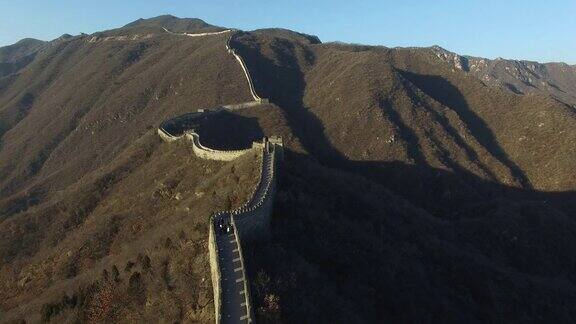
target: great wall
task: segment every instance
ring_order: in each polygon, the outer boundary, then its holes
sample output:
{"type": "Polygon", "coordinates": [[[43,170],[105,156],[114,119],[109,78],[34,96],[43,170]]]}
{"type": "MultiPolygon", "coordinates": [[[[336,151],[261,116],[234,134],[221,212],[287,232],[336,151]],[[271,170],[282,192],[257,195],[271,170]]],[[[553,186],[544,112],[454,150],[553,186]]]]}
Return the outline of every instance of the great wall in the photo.
{"type": "Polygon", "coordinates": [[[158,129],[159,136],[167,143],[185,139],[191,143],[195,155],[203,159],[226,161],[231,161],[250,152],[256,152],[261,159],[259,181],[249,200],[242,206],[233,210],[217,212],[210,217],[208,248],[213,288],[216,323],[254,323],[254,314],[250,294],[250,287],[246,271],[241,241],[252,240],[267,236],[276,189],[277,173],[277,161],[283,157],[283,147],[281,138],[275,136],[268,139],[264,138],[262,142],[254,142],[251,148],[230,151],[210,149],[201,144],[199,135],[194,128],[196,120],[222,112],[252,107],[267,103],[268,100],[257,96],[252,79],[244,61],[231,46],[231,40],[237,31],[231,30],[199,34],[175,33],[163,28],[167,33],[191,37],[211,36],[231,33],[226,42],[226,49],[240,64],[247,80],[254,102],[225,105],[209,109],[203,109],[170,119],[162,123],[158,129]],[[231,231],[224,231],[223,223],[230,226],[231,231]]]}

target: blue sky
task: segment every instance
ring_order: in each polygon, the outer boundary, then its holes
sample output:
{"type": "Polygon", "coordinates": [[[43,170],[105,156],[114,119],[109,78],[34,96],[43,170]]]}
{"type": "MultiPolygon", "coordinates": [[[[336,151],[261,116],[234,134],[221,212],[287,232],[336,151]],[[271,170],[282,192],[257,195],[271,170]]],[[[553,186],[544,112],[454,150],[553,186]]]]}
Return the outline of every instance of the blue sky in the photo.
{"type": "Polygon", "coordinates": [[[546,1],[526,0],[406,0],[402,1],[372,0],[335,0],[281,1],[259,0],[188,0],[184,1],[166,0],[108,0],[90,1],[66,0],[56,1],[38,0],[16,1],[0,0],[0,46],[8,45],[26,37],[48,40],[65,33],[76,34],[82,32],[89,33],[121,26],[138,18],[146,18],[164,14],[171,14],[181,17],[198,17],[212,24],[248,30],[266,27],[282,27],[319,36],[322,41],[341,41],[374,45],[397,46],[428,46],[436,44],[458,53],[491,58],[497,57],[536,60],[541,62],[562,61],[576,65],[576,0],[550,0],[546,1]]]}

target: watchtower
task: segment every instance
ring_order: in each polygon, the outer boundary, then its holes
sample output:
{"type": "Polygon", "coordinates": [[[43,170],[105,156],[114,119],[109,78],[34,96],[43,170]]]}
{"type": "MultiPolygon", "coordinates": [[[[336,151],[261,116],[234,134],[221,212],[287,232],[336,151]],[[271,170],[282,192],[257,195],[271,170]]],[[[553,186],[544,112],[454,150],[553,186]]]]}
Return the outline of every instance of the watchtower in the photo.
{"type": "Polygon", "coordinates": [[[268,140],[270,144],[274,145],[277,156],[280,160],[283,160],[284,156],[283,143],[282,138],[278,136],[271,136],[268,140]]]}

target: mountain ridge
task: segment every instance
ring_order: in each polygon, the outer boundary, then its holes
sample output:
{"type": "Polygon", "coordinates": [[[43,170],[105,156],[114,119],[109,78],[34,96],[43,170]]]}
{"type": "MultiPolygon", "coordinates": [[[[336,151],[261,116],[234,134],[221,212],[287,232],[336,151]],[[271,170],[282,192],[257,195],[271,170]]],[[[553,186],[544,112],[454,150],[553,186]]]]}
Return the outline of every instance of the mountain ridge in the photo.
{"type": "Polygon", "coordinates": [[[453,62],[455,68],[471,73],[488,84],[501,87],[518,94],[537,92],[544,94],[548,93],[562,101],[574,106],[576,103],[576,88],[574,85],[576,81],[576,65],[571,65],[561,62],[540,63],[535,61],[506,59],[499,58],[492,60],[479,57],[469,56],[463,56],[446,50],[440,47],[432,47],[431,49],[436,52],[439,58],[443,59],[447,62],[453,62]]]}
{"type": "MultiPolygon", "coordinates": [[[[212,25],[199,18],[182,18],[169,14],[147,18],[140,18],[133,21],[120,27],[107,30],[128,29],[136,27],[165,27],[175,32],[182,32],[205,29],[208,30],[222,30],[226,28],[212,25]]],[[[393,47],[399,49],[431,49],[452,55],[457,55],[464,58],[477,60],[517,62],[530,64],[547,65],[554,65],[567,66],[572,68],[576,68],[576,64],[571,64],[561,61],[542,62],[533,60],[519,59],[506,59],[499,57],[494,59],[490,59],[478,56],[459,54],[446,49],[439,45],[430,45],[432,46],[412,47],[393,47]]],[[[301,35],[315,39],[319,42],[319,36],[302,33],[284,28],[264,28],[251,31],[256,32],[260,31],[265,32],[275,31],[282,32],[288,32],[301,35]]],[[[338,41],[334,41],[330,43],[339,43],[345,45],[354,45],[370,47],[386,47],[386,45],[367,45],[356,43],[351,43],[338,41]]],[[[31,40],[43,42],[51,42],[49,41],[42,41],[31,38],[25,38],[13,44],[0,47],[0,49],[14,46],[22,42],[26,42],[31,40]]],[[[65,36],[70,37],[68,33],[53,40],[57,40],[65,36]]]]}
{"type": "MultiPolygon", "coordinates": [[[[272,219],[270,241],[243,246],[256,318],[259,322],[424,322],[439,320],[448,322],[573,321],[576,317],[576,204],[576,116],[572,107],[543,90],[519,94],[456,67],[453,54],[440,55],[431,48],[395,48],[327,43],[279,28],[238,33],[230,44],[245,62],[259,96],[269,98],[269,104],[198,121],[195,129],[206,145],[224,150],[241,148],[265,136],[280,135],[286,147],[272,219]]],[[[22,70],[0,78],[0,315],[8,320],[47,321],[214,321],[207,249],[207,221],[212,212],[242,206],[258,175],[257,161],[249,156],[232,163],[199,161],[186,143],[162,144],[155,133],[162,121],[203,108],[253,100],[242,68],[226,50],[227,34],[197,37],[165,31],[159,22],[138,21],[139,25],[70,38],[43,49],[22,70]]],[[[178,22],[175,17],[160,18],[187,27],[188,21],[178,22]]]]}

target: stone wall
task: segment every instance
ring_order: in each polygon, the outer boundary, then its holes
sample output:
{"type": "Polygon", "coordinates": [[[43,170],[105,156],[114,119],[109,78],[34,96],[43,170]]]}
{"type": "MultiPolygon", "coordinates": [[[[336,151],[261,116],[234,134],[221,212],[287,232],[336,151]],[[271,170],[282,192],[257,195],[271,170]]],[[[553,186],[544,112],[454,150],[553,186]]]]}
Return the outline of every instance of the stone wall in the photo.
{"type": "Polygon", "coordinates": [[[178,136],[172,135],[162,128],[158,128],[158,133],[162,140],[168,143],[183,139],[189,140],[192,144],[193,151],[196,156],[203,159],[222,161],[232,161],[249,152],[253,149],[262,147],[262,143],[255,142],[252,144],[252,148],[240,150],[217,150],[206,147],[201,144],[199,135],[192,130],[186,132],[182,135],[178,136]]]}
{"type": "MultiPolygon", "coordinates": [[[[227,279],[220,265],[220,256],[224,257],[221,262],[229,262],[232,258],[227,258],[224,252],[220,255],[218,251],[230,251],[226,249],[220,250],[215,227],[215,220],[227,218],[230,222],[235,240],[234,251],[238,251],[239,258],[232,260],[240,263],[241,278],[235,282],[242,282],[244,299],[239,308],[246,307],[245,313],[240,317],[240,321],[250,323],[255,319],[251,302],[250,287],[246,271],[242,248],[242,241],[254,240],[268,236],[268,232],[276,189],[277,159],[282,157],[283,147],[281,137],[272,137],[269,141],[264,139],[262,143],[254,142],[250,149],[228,151],[211,149],[202,145],[198,134],[192,129],[188,129],[177,135],[174,130],[176,125],[180,124],[185,129],[194,118],[224,110],[234,110],[258,106],[264,103],[269,103],[267,99],[260,98],[255,91],[253,82],[246,65],[243,60],[230,46],[231,34],[226,44],[227,51],[232,54],[240,64],[248,81],[251,94],[255,101],[251,102],[220,106],[212,110],[198,110],[198,112],[183,115],[169,120],[161,124],[158,130],[159,136],[166,142],[172,142],[182,139],[188,139],[192,144],[194,154],[203,159],[226,161],[231,161],[253,150],[261,150],[262,161],[259,165],[259,172],[260,178],[257,185],[248,202],[234,210],[217,212],[210,218],[208,246],[214,297],[216,323],[222,322],[222,305],[235,305],[235,303],[224,304],[226,298],[222,288],[227,279]]],[[[231,31],[229,30],[219,32],[196,34],[179,34],[187,36],[206,36],[226,33],[231,31]]]]}
{"type": "MultiPolygon", "coordinates": [[[[184,138],[185,133],[177,134],[170,130],[174,125],[181,124],[186,124],[187,121],[190,121],[200,117],[205,117],[223,110],[220,106],[216,108],[211,110],[205,109],[200,109],[196,112],[188,113],[172,118],[161,123],[160,127],[158,129],[158,133],[161,138],[166,142],[172,142],[184,138]]],[[[194,131],[191,128],[190,131],[194,131]]]]}
{"type": "Polygon", "coordinates": [[[233,55],[239,63],[241,66],[247,79],[249,85],[250,91],[255,101],[261,103],[268,103],[268,99],[262,98],[257,94],[254,85],[253,80],[250,74],[247,66],[244,61],[242,57],[236,53],[236,51],[232,48],[230,44],[233,36],[235,35],[233,33],[228,39],[226,46],[227,51],[233,55]]]}
{"type": "Polygon", "coordinates": [[[241,66],[246,78],[249,85],[250,91],[255,103],[269,103],[268,99],[259,97],[256,91],[254,85],[253,80],[250,74],[247,66],[241,56],[237,54],[235,50],[231,47],[230,43],[233,36],[236,30],[228,29],[216,32],[194,33],[175,33],[169,30],[164,27],[161,28],[165,31],[170,34],[186,36],[191,37],[203,37],[208,36],[219,35],[228,33],[232,33],[229,37],[226,43],[226,48],[228,52],[234,56],[241,66]]]}
{"type": "Polygon", "coordinates": [[[276,188],[277,175],[277,161],[283,152],[282,141],[279,137],[271,137],[269,141],[265,139],[262,143],[254,142],[252,148],[231,151],[215,150],[202,145],[198,134],[192,130],[186,131],[181,136],[174,136],[160,126],[158,133],[164,141],[171,142],[181,139],[188,139],[192,144],[194,154],[203,159],[226,161],[231,161],[253,150],[261,150],[261,163],[259,163],[259,171],[260,179],[249,200],[242,206],[230,211],[222,211],[215,214],[210,218],[208,249],[213,287],[216,322],[221,323],[221,306],[225,302],[221,288],[223,279],[219,261],[219,248],[216,238],[214,219],[220,217],[229,217],[236,240],[236,248],[239,252],[239,257],[241,266],[242,282],[245,298],[246,314],[242,317],[248,322],[253,322],[254,316],[250,296],[250,285],[246,272],[242,248],[242,242],[257,240],[268,237],[276,188]]]}
{"type": "MultiPolygon", "coordinates": [[[[250,285],[245,266],[244,255],[242,248],[242,240],[243,242],[261,239],[269,235],[268,229],[271,219],[276,187],[276,176],[278,144],[271,144],[265,140],[260,148],[262,151],[262,161],[260,165],[260,178],[257,186],[248,202],[239,208],[229,211],[218,212],[215,217],[222,217],[225,215],[229,215],[237,244],[235,248],[239,251],[243,286],[245,299],[246,311],[244,318],[249,323],[254,320],[253,308],[251,302],[250,285]]],[[[224,301],[220,300],[214,304],[219,305],[224,301]]],[[[211,257],[218,258],[217,254],[211,257]]],[[[216,316],[222,316],[218,312],[216,316]]]]}
{"type": "Polygon", "coordinates": [[[202,37],[207,36],[218,35],[228,33],[233,31],[230,29],[228,29],[216,32],[195,33],[175,33],[163,27],[162,28],[163,30],[170,34],[186,36],[191,37],[202,37]]]}
{"type": "MultiPolygon", "coordinates": [[[[270,223],[274,199],[276,191],[277,174],[277,163],[279,152],[281,152],[281,146],[277,144],[266,143],[254,143],[253,148],[241,151],[219,151],[222,152],[245,152],[242,155],[254,149],[258,149],[262,150],[262,161],[260,164],[260,178],[257,186],[251,196],[250,200],[242,206],[230,211],[220,212],[230,214],[234,219],[241,237],[251,240],[261,238],[267,231],[270,223]]],[[[221,160],[221,157],[213,158],[207,158],[203,153],[197,157],[213,160],[221,160]]]]}
{"type": "Polygon", "coordinates": [[[275,145],[268,143],[264,144],[261,168],[261,179],[250,201],[240,208],[230,211],[235,220],[240,236],[248,240],[257,240],[268,236],[268,230],[270,223],[276,187],[276,162],[278,150],[275,145]]]}
{"type": "Polygon", "coordinates": [[[209,230],[209,240],[208,244],[209,254],[209,260],[211,271],[211,277],[213,288],[214,302],[216,321],[216,323],[220,323],[220,314],[221,304],[222,298],[220,285],[221,279],[221,275],[219,263],[218,253],[218,249],[216,243],[216,235],[214,225],[214,217],[211,217],[210,221],[209,230]]]}
{"type": "Polygon", "coordinates": [[[158,131],[157,131],[159,135],[163,141],[168,143],[171,142],[181,139],[183,136],[174,136],[169,133],[162,128],[158,128],[158,131]]]}
{"type": "Polygon", "coordinates": [[[218,150],[211,149],[204,146],[200,143],[199,135],[194,132],[187,132],[185,136],[188,139],[192,142],[193,152],[199,157],[203,159],[211,160],[226,161],[232,161],[249,152],[254,148],[256,148],[261,144],[257,143],[253,143],[253,147],[249,149],[239,150],[232,150],[228,151],[218,150]]]}
{"type": "Polygon", "coordinates": [[[230,111],[242,109],[254,107],[261,105],[263,103],[267,103],[267,101],[263,102],[259,101],[253,101],[244,103],[236,104],[225,105],[221,107],[223,108],[230,111]]]}

